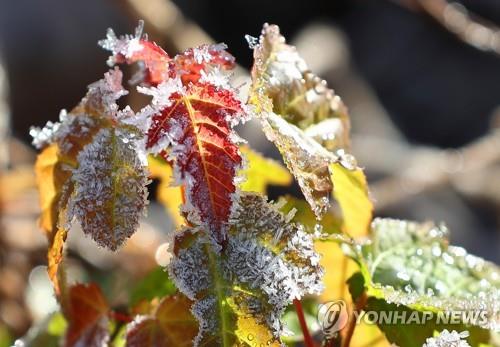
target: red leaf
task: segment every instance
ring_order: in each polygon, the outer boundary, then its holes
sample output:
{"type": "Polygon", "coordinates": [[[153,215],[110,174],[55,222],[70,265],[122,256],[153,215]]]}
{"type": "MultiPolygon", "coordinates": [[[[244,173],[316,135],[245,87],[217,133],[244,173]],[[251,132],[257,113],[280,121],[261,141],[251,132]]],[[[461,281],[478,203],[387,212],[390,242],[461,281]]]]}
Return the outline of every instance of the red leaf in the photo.
{"type": "Polygon", "coordinates": [[[166,52],[160,47],[156,43],[143,40],[139,40],[142,49],[133,52],[133,54],[128,57],[122,54],[118,54],[116,57],[116,63],[124,63],[131,64],[140,61],[144,62],[146,74],[144,81],[152,85],[156,85],[168,78],[170,71],[169,66],[170,58],[166,52]]]}
{"type": "Polygon", "coordinates": [[[152,147],[163,141],[166,136],[173,145],[169,155],[175,159],[174,165],[185,185],[187,201],[193,206],[196,213],[196,222],[205,223],[219,242],[224,241],[225,224],[229,216],[231,205],[231,196],[236,190],[234,178],[242,161],[237,145],[231,140],[231,120],[236,119],[242,111],[241,106],[230,91],[217,88],[211,84],[189,84],[184,94],[177,92],[170,95],[170,105],[162,109],[160,113],[154,116],[148,135],[148,147],[152,147]]]}
{"type": "Polygon", "coordinates": [[[78,284],[71,287],[69,291],[68,303],[65,315],[69,323],[64,346],[67,347],[86,346],[88,347],[105,345],[109,339],[108,322],[107,315],[109,311],[109,307],[98,286],[94,284],[78,284]]]}
{"type": "Polygon", "coordinates": [[[202,70],[206,71],[211,68],[216,68],[226,70],[234,69],[235,63],[234,57],[225,50],[227,47],[223,44],[209,45],[205,44],[195,48],[191,48],[187,50],[182,54],[177,55],[174,59],[175,65],[175,69],[180,75],[181,79],[184,84],[192,83],[196,83],[200,80],[202,70]]]}
{"type": "Polygon", "coordinates": [[[142,35],[143,25],[142,20],[137,28],[134,36],[128,35],[117,37],[111,28],[108,31],[106,39],[99,42],[102,47],[112,52],[110,60],[110,64],[123,63],[132,64],[136,62],[142,62],[144,65],[145,75],[142,81],[155,86],[168,79],[179,76],[184,84],[193,83],[198,82],[201,76],[201,71],[214,68],[224,70],[234,69],[235,63],[234,57],[224,50],[228,47],[224,44],[209,45],[205,44],[195,48],[190,48],[183,53],[178,55],[172,60],[165,51],[155,43],[148,41],[146,37],[142,35]]]}

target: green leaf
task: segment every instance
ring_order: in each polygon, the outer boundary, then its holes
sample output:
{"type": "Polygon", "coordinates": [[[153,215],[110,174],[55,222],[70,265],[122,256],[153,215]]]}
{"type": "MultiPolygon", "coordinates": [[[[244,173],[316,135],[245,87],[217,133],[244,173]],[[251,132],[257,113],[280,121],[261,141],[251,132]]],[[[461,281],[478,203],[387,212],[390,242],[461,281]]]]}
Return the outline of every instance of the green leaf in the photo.
{"type": "Polygon", "coordinates": [[[9,347],[13,344],[10,343],[12,342],[11,339],[12,339],[7,328],[7,327],[0,323],[0,347],[9,347]]]}
{"type": "MultiPolygon", "coordinates": [[[[500,270],[496,265],[469,254],[462,248],[448,245],[446,227],[437,227],[431,223],[424,224],[390,219],[376,219],[372,225],[373,236],[369,241],[362,243],[360,247],[349,250],[360,266],[364,288],[369,298],[365,310],[406,312],[407,317],[415,311],[422,316],[424,312],[431,312],[432,318],[424,324],[391,325],[378,324],[390,341],[402,346],[421,346],[434,330],[440,331],[444,329],[460,331],[467,330],[471,333],[467,341],[473,346],[489,342],[490,334],[488,330],[498,329],[498,321],[500,293],[500,270]],[[454,314],[451,312],[464,312],[470,315],[477,311],[486,316],[469,317],[457,316],[457,324],[444,324],[443,317],[454,314]]],[[[359,289],[353,293],[353,282],[359,286],[360,274],[351,279],[351,291],[355,297],[359,296],[359,289]]]]}
{"type": "Polygon", "coordinates": [[[131,308],[143,300],[150,301],[155,298],[161,298],[168,295],[173,295],[176,291],[175,285],[169,277],[168,273],[161,267],[157,267],[145,276],[131,291],[129,300],[131,308]]]}

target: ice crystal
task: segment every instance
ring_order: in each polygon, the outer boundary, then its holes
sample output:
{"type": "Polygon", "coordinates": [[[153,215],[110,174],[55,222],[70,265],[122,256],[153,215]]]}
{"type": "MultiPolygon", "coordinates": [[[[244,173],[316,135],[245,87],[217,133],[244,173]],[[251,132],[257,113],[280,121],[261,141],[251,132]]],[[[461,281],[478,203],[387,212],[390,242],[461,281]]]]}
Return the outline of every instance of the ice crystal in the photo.
{"type": "Polygon", "coordinates": [[[426,341],[422,347],[471,347],[465,339],[469,336],[469,332],[465,331],[459,333],[454,330],[450,332],[446,329],[439,333],[436,337],[427,338],[426,341]]]}
{"type": "Polygon", "coordinates": [[[108,117],[115,118],[118,111],[116,100],[129,93],[123,88],[122,83],[123,73],[116,67],[104,74],[104,78],[89,85],[87,94],[81,103],[85,105],[88,110],[98,110],[108,117]]]}
{"type": "Polygon", "coordinates": [[[54,122],[48,121],[43,128],[37,127],[31,127],[29,133],[33,138],[32,143],[35,148],[40,149],[55,141],[54,140],[58,130],[61,124],[60,122],[54,122]]]}
{"type": "Polygon", "coordinates": [[[101,40],[97,43],[106,50],[111,51],[114,55],[108,60],[108,64],[111,66],[117,63],[113,60],[113,56],[117,55],[122,55],[127,58],[130,58],[136,52],[143,48],[142,47],[140,41],[143,35],[144,21],[140,20],[138,25],[135,30],[135,35],[126,35],[117,37],[114,31],[110,28],[107,30],[106,39],[101,40]]]}

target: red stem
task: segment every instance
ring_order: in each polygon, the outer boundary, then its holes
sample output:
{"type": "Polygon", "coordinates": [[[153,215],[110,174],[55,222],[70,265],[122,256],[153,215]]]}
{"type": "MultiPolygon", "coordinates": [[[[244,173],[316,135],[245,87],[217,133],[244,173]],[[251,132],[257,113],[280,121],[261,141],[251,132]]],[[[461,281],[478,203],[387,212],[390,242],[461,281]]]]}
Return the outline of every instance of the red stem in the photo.
{"type": "Polygon", "coordinates": [[[299,321],[303,335],[305,347],[315,347],[314,342],[309,332],[305,318],[302,306],[300,300],[295,299],[293,301],[299,321]]]}
{"type": "Polygon", "coordinates": [[[114,311],[110,311],[109,314],[109,316],[117,321],[125,323],[128,323],[132,321],[132,319],[129,315],[122,313],[114,311]]]}
{"type": "MultiPolygon", "coordinates": [[[[349,347],[356,327],[356,318],[353,316],[348,324],[348,328],[345,335],[342,343],[342,347],[349,347]]],[[[355,309],[353,309],[357,312],[361,312],[363,310],[367,303],[368,298],[365,291],[358,299],[355,304],[355,309]]]]}

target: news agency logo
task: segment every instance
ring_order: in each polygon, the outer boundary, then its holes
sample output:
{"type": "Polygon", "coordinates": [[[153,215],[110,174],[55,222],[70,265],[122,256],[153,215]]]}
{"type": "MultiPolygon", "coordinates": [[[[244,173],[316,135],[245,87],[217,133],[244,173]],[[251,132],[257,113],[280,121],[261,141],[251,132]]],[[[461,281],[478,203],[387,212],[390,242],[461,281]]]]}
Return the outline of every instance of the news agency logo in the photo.
{"type": "Polygon", "coordinates": [[[355,324],[398,325],[424,325],[430,322],[435,322],[435,324],[443,324],[448,325],[463,324],[481,326],[485,326],[491,318],[487,310],[449,311],[442,311],[438,312],[426,311],[403,310],[385,311],[358,311],[354,310],[351,314],[345,301],[341,300],[327,302],[319,305],[317,318],[324,334],[327,339],[332,339],[345,327],[350,319],[355,324]]]}
{"type": "Polygon", "coordinates": [[[336,336],[336,334],[346,326],[349,319],[349,316],[346,303],[342,300],[337,300],[324,303],[319,305],[318,310],[318,314],[317,318],[320,325],[322,329],[323,333],[327,339],[331,339],[336,336]]]}

